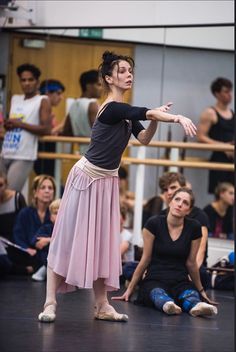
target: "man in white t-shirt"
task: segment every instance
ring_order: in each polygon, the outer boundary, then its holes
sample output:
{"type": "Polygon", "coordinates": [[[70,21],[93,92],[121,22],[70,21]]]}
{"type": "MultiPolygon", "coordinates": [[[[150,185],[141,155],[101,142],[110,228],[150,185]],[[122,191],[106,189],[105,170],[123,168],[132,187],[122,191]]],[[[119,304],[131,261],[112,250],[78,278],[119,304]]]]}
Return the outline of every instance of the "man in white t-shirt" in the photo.
{"type": "Polygon", "coordinates": [[[17,71],[23,95],[12,95],[9,118],[4,121],[4,126],[6,131],[3,142],[0,160],[0,170],[4,172],[7,176],[9,188],[13,189],[17,191],[21,191],[27,178],[33,167],[34,162],[37,158],[38,144],[38,136],[50,134],[51,130],[51,107],[48,98],[45,96],[39,95],[38,91],[39,83],[39,78],[41,74],[40,70],[36,66],[29,64],[24,64],[17,67],[17,71]]]}

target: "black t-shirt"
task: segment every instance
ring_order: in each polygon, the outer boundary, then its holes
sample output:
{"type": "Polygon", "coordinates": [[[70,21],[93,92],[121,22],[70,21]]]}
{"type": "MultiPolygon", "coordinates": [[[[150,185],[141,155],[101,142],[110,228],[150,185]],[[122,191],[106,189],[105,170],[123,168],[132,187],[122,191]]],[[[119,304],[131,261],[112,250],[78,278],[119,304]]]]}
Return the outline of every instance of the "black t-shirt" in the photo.
{"type": "Polygon", "coordinates": [[[13,241],[13,229],[16,219],[17,215],[22,208],[26,207],[26,202],[24,197],[20,192],[16,192],[14,198],[14,209],[9,210],[5,208],[3,212],[0,205],[0,236],[1,236],[11,241],[13,241]]]}
{"type": "Polygon", "coordinates": [[[145,225],[145,228],[152,233],[155,237],[153,246],[152,257],[150,264],[147,270],[147,274],[144,280],[157,280],[168,283],[177,282],[184,280],[188,280],[188,272],[185,264],[190,252],[192,240],[193,241],[201,237],[201,225],[195,220],[187,218],[184,219],[184,225],[181,234],[177,240],[173,241],[170,236],[167,223],[167,216],[154,216],[149,219],[145,225]]]}
{"type": "Polygon", "coordinates": [[[231,205],[227,210],[225,216],[222,217],[219,215],[211,204],[208,204],[204,209],[205,213],[208,215],[210,224],[209,235],[213,237],[228,238],[233,234],[233,208],[231,205]]]}
{"type": "Polygon", "coordinates": [[[93,164],[100,167],[111,170],[119,167],[122,154],[125,149],[132,133],[137,138],[138,135],[144,128],[138,120],[146,120],[146,113],[148,109],[144,107],[136,107],[125,103],[111,102],[105,106],[104,109],[97,118],[92,127],[91,140],[88,151],[85,153],[85,157],[93,164]]]}
{"type": "Polygon", "coordinates": [[[194,206],[191,211],[188,215],[187,217],[197,220],[201,225],[202,226],[207,227],[208,231],[210,227],[210,225],[208,215],[201,209],[195,206],[194,206]]]}
{"type": "MultiPolygon", "coordinates": [[[[202,227],[206,227],[210,232],[210,222],[207,214],[203,210],[198,207],[194,206],[191,211],[188,215],[187,217],[198,221],[202,227]]],[[[208,250],[208,241],[206,244],[206,248],[204,257],[202,265],[207,266],[208,250]]],[[[165,209],[161,211],[160,215],[167,215],[168,213],[168,209],[165,209]]]]}

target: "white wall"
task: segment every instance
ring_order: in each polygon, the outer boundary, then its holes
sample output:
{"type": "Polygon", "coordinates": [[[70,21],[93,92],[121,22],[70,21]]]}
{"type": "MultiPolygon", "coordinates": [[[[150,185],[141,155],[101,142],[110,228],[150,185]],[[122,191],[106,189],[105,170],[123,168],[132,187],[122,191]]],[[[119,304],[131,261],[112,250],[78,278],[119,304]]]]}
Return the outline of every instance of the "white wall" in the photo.
{"type": "Polygon", "coordinates": [[[170,28],[146,28],[138,29],[140,28],[132,29],[104,29],[104,38],[109,39],[119,39],[130,41],[147,43],[158,44],[163,44],[175,46],[182,46],[213,49],[230,50],[234,50],[234,27],[212,27],[170,28]]]}
{"type": "Polygon", "coordinates": [[[30,6],[35,10],[36,25],[45,27],[50,26],[70,27],[77,26],[126,26],[149,25],[165,25],[176,24],[225,23],[234,22],[234,1],[230,0],[212,1],[211,0],[205,1],[198,0],[184,1],[175,0],[171,1],[75,1],[71,0],[63,1],[46,0],[28,1],[23,1],[17,0],[16,3],[26,8],[30,6]]]}
{"type": "MultiPolygon", "coordinates": [[[[3,17],[0,17],[0,25],[4,25],[9,27],[16,26],[30,26],[29,22],[26,18],[30,16],[34,24],[38,27],[63,27],[67,28],[74,27],[100,27],[135,26],[201,24],[234,23],[234,1],[230,0],[214,1],[129,1],[55,1],[50,0],[44,1],[20,0],[16,0],[15,3],[19,7],[17,11],[8,12],[8,15],[17,16],[18,12],[22,19],[14,19],[12,24],[7,23],[3,17]],[[32,11],[27,13],[30,8],[32,11]]],[[[131,41],[136,41],[148,43],[163,43],[166,38],[166,44],[210,48],[216,48],[226,50],[233,50],[234,46],[234,30],[232,26],[231,28],[196,28],[185,30],[184,28],[176,29],[168,29],[166,33],[161,29],[104,29],[104,39],[111,39],[131,41]]],[[[78,30],[67,30],[67,35],[78,36],[78,30]]],[[[0,10],[0,15],[4,12],[0,10]]]]}

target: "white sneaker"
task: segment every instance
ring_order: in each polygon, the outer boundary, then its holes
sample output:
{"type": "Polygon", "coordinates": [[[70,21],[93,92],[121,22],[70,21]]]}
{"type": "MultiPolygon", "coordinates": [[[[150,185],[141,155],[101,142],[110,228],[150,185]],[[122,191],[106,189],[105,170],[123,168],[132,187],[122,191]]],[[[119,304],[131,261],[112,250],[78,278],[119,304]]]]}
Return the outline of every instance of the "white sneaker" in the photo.
{"type": "Polygon", "coordinates": [[[34,281],[45,281],[46,277],[46,266],[43,266],[39,268],[31,277],[34,281]]]}
{"type": "Polygon", "coordinates": [[[190,315],[195,316],[193,317],[200,316],[210,316],[217,315],[218,312],[217,307],[207,303],[203,302],[200,302],[197,304],[189,311],[190,315]]]}
{"type": "Polygon", "coordinates": [[[180,314],[182,313],[182,311],[180,307],[175,304],[175,303],[171,301],[167,301],[163,306],[163,308],[162,308],[165,313],[169,315],[180,314]]]}

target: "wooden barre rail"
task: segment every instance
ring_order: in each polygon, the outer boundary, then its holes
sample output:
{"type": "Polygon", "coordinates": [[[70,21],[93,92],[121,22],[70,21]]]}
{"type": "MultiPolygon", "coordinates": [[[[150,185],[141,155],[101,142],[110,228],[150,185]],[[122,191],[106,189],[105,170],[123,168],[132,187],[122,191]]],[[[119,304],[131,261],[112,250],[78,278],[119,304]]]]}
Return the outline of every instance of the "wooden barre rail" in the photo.
{"type": "MultiPolygon", "coordinates": [[[[212,145],[201,143],[189,142],[183,143],[185,142],[171,141],[173,142],[161,141],[153,141],[147,146],[150,147],[171,148],[188,149],[197,150],[220,151],[224,151],[224,152],[228,151],[233,152],[234,150],[234,145],[218,144],[210,144],[212,145]]],[[[87,144],[90,142],[90,138],[80,137],[53,136],[42,136],[44,137],[40,137],[40,141],[45,142],[53,142],[72,143],[76,143],[87,144]]],[[[128,145],[131,146],[141,146],[140,142],[136,140],[130,140],[128,145]]]]}
{"type": "MultiPolygon", "coordinates": [[[[221,163],[205,162],[198,161],[194,162],[188,161],[175,161],[164,159],[140,159],[129,157],[122,157],[122,162],[126,164],[141,164],[155,166],[171,166],[191,168],[209,169],[214,170],[234,171],[234,165],[232,164],[221,163]]],[[[75,160],[75,161],[79,160],[82,156],[78,154],[55,153],[39,152],[38,155],[39,158],[48,159],[64,159],[75,160]]]]}

